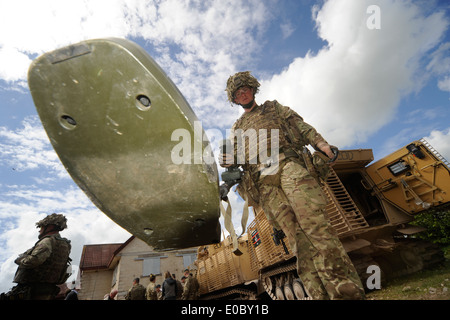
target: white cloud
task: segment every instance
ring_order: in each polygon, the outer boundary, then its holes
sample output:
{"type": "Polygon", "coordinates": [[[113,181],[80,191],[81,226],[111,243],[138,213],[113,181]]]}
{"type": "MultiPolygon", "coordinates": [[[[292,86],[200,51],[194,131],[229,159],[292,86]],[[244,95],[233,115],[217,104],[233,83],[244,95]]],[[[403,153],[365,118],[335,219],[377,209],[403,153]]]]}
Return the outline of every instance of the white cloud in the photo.
{"type": "Polygon", "coordinates": [[[445,91],[446,91],[450,92],[450,76],[446,76],[438,81],[438,86],[440,90],[445,91]]]}
{"type": "Polygon", "coordinates": [[[4,81],[12,82],[25,79],[26,77],[26,71],[28,67],[32,60],[25,54],[21,52],[14,48],[8,47],[0,48],[0,59],[3,63],[0,64],[0,78],[6,80],[4,81]]]}
{"type": "Polygon", "coordinates": [[[432,145],[434,149],[435,149],[448,161],[450,161],[450,127],[445,130],[440,131],[438,130],[433,130],[430,134],[429,136],[425,137],[423,138],[432,145]]]}
{"type": "MultiPolygon", "coordinates": [[[[437,12],[427,16],[422,13],[420,8],[408,1],[373,0],[361,1],[334,0],[326,2],[322,8],[315,8],[314,15],[319,36],[328,42],[328,46],[323,48],[315,55],[311,53],[296,59],[285,70],[262,83],[260,100],[278,99],[280,103],[290,106],[320,131],[329,142],[342,147],[363,142],[371,135],[393,119],[400,100],[407,94],[419,89],[428,78],[423,72],[421,61],[428,52],[437,45],[448,25],[442,12],[437,12]],[[377,4],[381,10],[381,29],[370,30],[365,23],[370,15],[366,13],[367,6],[377,4]]],[[[442,55],[438,60],[442,61],[442,55]]]]}
{"type": "Polygon", "coordinates": [[[83,40],[89,37],[124,36],[130,31],[124,22],[124,13],[122,9],[125,1],[112,0],[82,1],[58,0],[44,0],[40,1],[26,0],[18,0],[13,2],[4,0],[0,4],[0,27],[1,33],[0,46],[14,48],[22,52],[32,54],[45,52],[73,42],[83,40]]]}
{"type": "Polygon", "coordinates": [[[450,54],[449,56],[450,48],[450,43],[447,42],[440,45],[438,49],[432,54],[432,58],[427,68],[429,70],[435,73],[439,77],[438,82],[438,88],[443,91],[447,91],[450,92],[450,54]]]}
{"type": "Polygon", "coordinates": [[[9,130],[5,127],[0,127],[0,159],[4,165],[11,166],[14,170],[21,171],[32,169],[36,169],[40,167],[48,168],[60,178],[65,178],[69,177],[67,173],[53,149],[43,128],[38,118],[35,116],[25,118],[22,122],[23,128],[19,128],[14,131],[9,130]]]}
{"type": "Polygon", "coordinates": [[[283,40],[284,39],[286,39],[290,37],[295,30],[295,28],[291,23],[287,22],[280,25],[280,26],[282,33],[283,40]]]}

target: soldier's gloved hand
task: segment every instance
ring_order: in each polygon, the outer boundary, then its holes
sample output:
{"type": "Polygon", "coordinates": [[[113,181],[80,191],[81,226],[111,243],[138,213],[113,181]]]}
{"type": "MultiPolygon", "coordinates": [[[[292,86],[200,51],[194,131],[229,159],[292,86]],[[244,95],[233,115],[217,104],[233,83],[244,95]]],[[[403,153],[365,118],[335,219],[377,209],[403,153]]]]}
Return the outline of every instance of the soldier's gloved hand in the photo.
{"type": "Polygon", "coordinates": [[[234,158],[232,154],[221,154],[219,157],[219,162],[221,167],[227,168],[233,165],[234,163],[234,158]]]}
{"type": "Polygon", "coordinates": [[[336,156],[331,147],[329,144],[324,143],[324,144],[318,146],[322,152],[326,154],[330,159],[331,160],[335,159],[334,160],[334,161],[329,164],[332,165],[335,163],[336,160],[335,157],[336,156]]]}

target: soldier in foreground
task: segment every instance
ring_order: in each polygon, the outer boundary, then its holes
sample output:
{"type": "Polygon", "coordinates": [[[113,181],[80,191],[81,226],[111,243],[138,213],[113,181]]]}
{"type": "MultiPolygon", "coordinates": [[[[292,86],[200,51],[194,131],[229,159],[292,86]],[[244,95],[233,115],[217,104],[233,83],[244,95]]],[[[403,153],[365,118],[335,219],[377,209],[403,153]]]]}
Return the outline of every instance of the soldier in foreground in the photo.
{"type": "Polygon", "coordinates": [[[40,229],[38,239],[34,246],[19,256],[15,261],[18,267],[13,281],[18,284],[9,292],[2,295],[1,299],[18,300],[53,300],[60,290],[57,285],[65,282],[70,274],[67,273],[67,268],[71,260],[69,257],[71,248],[70,241],[60,236],[59,232],[67,228],[65,215],[53,213],[35,224],[40,229]]]}
{"type": "Polygon", "coordinates": [[[281,229],[287,237],[292,251],[297,256],[297,271],[310,297],[314,299],[364,299],[364,291],[356,270],[337,236],[325,216],[326,199],[321,190],[319,183],[306,168],[305,162],[301,156],[302,148],[309,144],[315,149],[322,152],[331,159],[335,156],[330,146],[324,138],[295,112],[289,108],[281,105],[276,101],[266,101],[262,106],[255,103],[255,95],[259,90],[260,83],[248,71],[237,73],[228,79],[226,89],[229,101],[242,106],[245,111],[232,127],[230,141],[235,142],[233,154],[223,153],[221,167],[229,167],[235,165],[242,165],[244,173],[237,191],[250,202],[261,206],[271,224],[277,229],[281,229]],[[271,135],[278,131],[278,139],[273,140],[271,135]],[[264,157],[261,153],[261,145],[265,148],[264,157]],[[247,136],[248,141],[242,143],[247,136]],[[263,131],[265,135],[258,134],[263,131]],[[252,136],[252,131],[257,133],[252,136]]]}

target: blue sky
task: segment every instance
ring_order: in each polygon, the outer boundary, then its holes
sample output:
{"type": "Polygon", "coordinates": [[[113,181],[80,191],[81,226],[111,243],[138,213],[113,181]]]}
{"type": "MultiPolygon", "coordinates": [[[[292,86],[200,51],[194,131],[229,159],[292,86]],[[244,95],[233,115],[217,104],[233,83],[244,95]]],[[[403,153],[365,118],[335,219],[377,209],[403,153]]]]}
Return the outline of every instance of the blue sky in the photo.
{"type": "MultiPolygon", "coordinates": [[[[228,104],[224,90],[227,78],[238,71],[251,70],[259,79],[262,85],[256,99],[259,103],[275,99],[297,111],[307,122],[315,126],[329,142],[343,149],[372,148],[377,159],[424,136],[445,158],[450,159],[450,3],[446,1],[337,0],[327,1],[238,0],[192,1],[173,0],[161,1],[50,1],[0,0],[0,292],[9,290],[16,267],[13,260],[36,242],[38,233],[33,224],[49,213],[56,212],[67,215],[69,228],[61,234],[72,240],[72,256],[75,273],[84,244],[122,242],[130,236],[95,207],[71,180],[54,152],[40,123],[27,84],[26,73],[31,60],[43,53],[73,43],[88,39],[114,36],[126,38],[136,42],[147,50],[177,85],[206,129],[217,129],[223,132],[230,127],[242,111],[228,104]],[[374,4],[378,10],[378,16],[368,8],[374,4]]],[[[234,212],[240,213],[242,202],[237,196],[231,195],[234,212]]],[[[236,228],[241,225],[236,218],[236,228]]]]}

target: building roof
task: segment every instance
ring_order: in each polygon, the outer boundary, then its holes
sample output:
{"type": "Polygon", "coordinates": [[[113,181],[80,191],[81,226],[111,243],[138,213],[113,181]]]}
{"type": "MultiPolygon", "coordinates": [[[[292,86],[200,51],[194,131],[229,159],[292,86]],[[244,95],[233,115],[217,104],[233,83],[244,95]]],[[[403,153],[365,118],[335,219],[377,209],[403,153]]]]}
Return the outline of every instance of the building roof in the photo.
{"type": "Polygon", "coordinates": [[[82,255],[80,261],[80,270],[107,269],[110,265],[115,255],[135,237],[133,236],[124,243],[102,244],[84,245],[82,255]]]}

